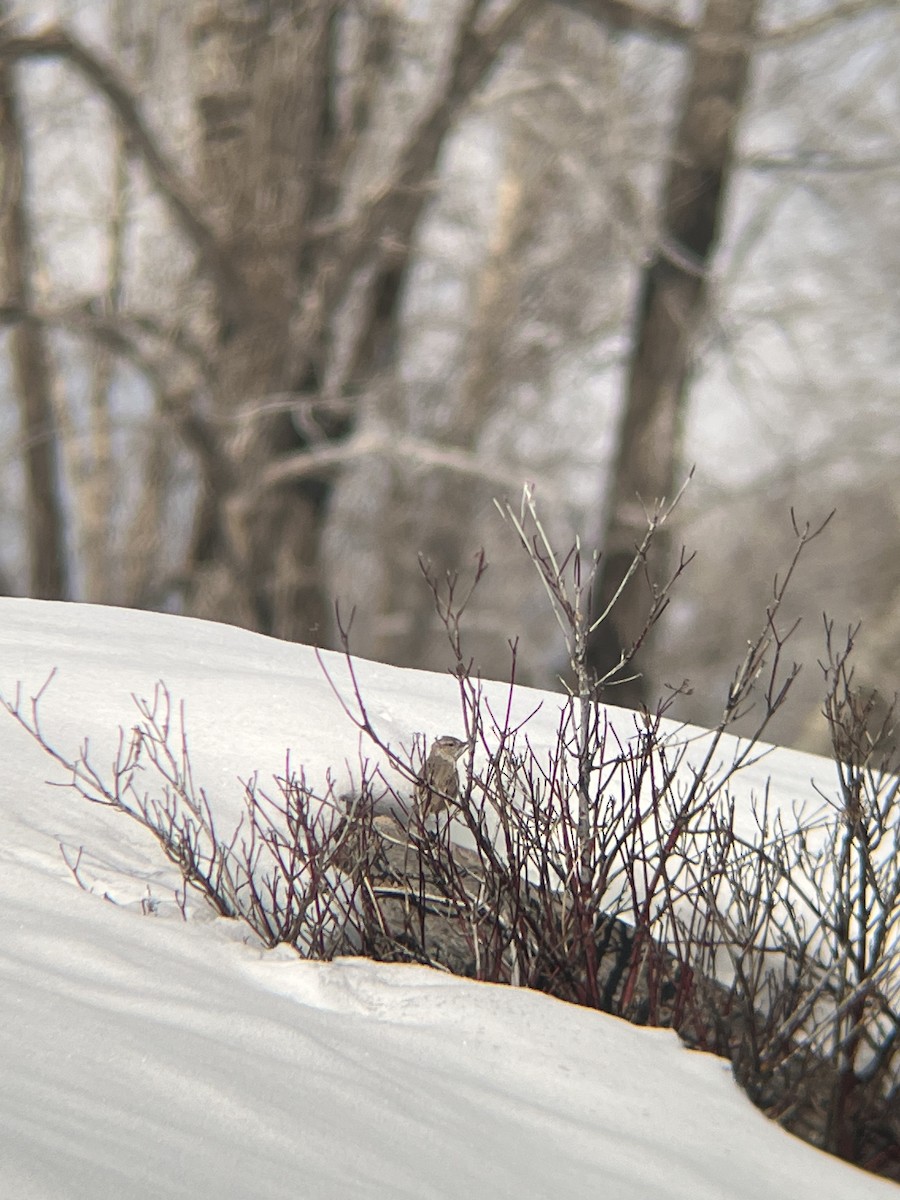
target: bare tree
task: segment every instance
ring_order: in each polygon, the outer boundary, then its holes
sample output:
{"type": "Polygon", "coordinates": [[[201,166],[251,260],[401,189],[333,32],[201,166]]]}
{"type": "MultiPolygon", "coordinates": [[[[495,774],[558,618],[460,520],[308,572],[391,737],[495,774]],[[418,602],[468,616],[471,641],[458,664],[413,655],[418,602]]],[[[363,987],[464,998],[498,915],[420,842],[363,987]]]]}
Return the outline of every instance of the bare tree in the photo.
{"type": "MultiPolygon", "coordinates": [[[[421,10],[395,0],[317,0],[309,5],[154,1],[177,29],[173,77],[180,117],[161,115],[158,86],[135,51],[89,40],[76,24],[0,28],[0,62],[27,81],[26,62],[51,61],[103,107],[117,131],[119,205],[104,195],[110,269],[74,297],[55,302],[53,288],[5,303],[0,319],[45,340],[60,330],[94,356],[94,401],[80,399],[77,433],[91,435],[80,482],[94,514],[71,520],[81,591],[92,598],[173,607],[290,637],[328,641],[332,588],[325,529],[340,553],[356,513],[335,507],[337,482],[346,480],[381,547],[391,542],[453,571],[483,536],[490,494],[516,492],[524,474],[562,498],[547,525],[580,523],[588,492],[606,491],[609,528],[595,531],[603,553],[600,610],[635,548],[633,521],[673,492],[699,331],[728,325],[710,290],[752,58],[775,48],[796,47],[888,5],[885,0],[828,3],[802,20],[773,4],[758,22],[758,3],[709,0],[696,27],[672,7],[619,0],[465,0],[421,10]],[[441,252],[423,221],[451,176],[444,159],[466,112],[482,123],[469,147],[486,133],[498,153],[496,203],[470,239],[487,253],[453,278],[464,295],[452,349],[435,354],[433,396],[407,381],[419,348],[410,336],[416,294],[441,252]],[[128,189],[155,198],[154,255],[178,282],[148,299],[134,283],[147,264],[134,251],[140,217],[128,189]],[[115,394],[123,368],[143,378],[141,429],[120,455],[122,423],[102,398],[115,394]],[[591,383],[575,401],[566,393],[575,363],[591,383]],[[634,90],[634,60],[656,86],[651,100],[634,90]],[[96,535],[105,512],[120,503],[115,534],[96,535]],[[554,136],[550,116],[565,126],[566,138],[554,136]],[[618,428],[608,414],[620,399],[618,428]]],[[[432,666],[424,589],[421,610],[407,593],[416,568],[380,572],[375,605],[388,633],[360,649],[432,666]]],[[[502,647],[529,599],[504,562],[485,635],[502,647]]],[[[609,645],[591,647],[599,674],[631,644],[649,586],[640,575],[609,645]]],[[[648,577],[665,577],[662,545],[648,577]]],[[[774,174],[785,165],[768,161],[754,168],[774,174]]]]}
{"type": "MultiPolygon", "coordinates": [[[[672,495],[695,335],[704,310],[707,273],[717,245],[734,158],[735,133],[744,102],[760,6],[759,0],[709,0],[690,44],[688,74],[671,149],[661,205],[658,243],[641,276],[618,446],[612,477],[597,612],[605,611],[629,568],[646,519],[644,507],[672,495]]],[[[647,571],[635,574],[627,595],[592,647],[595,670],[602,676],[640,634],[654,586],[659,586],[659,561],[665,554],[662,546],[647,571]]],[[[625,701],[642,698],[641,678],[637,675],[620,685],[616,698],[625,701]]]]}
{"type": "MultiPolygon", "coordinates": [[[[216,386],[226,413],[273,394],[297,396],[307,406],[301,422],[287,412],[256,416],[231,448],[234,504],[211,543],[207,531],[197,543],[214,569],[225,562],[229,588],[237,575],[244,591],[241,621],[290,637],[307,638],[327,628],[330,608],[322,575],[321,537],[332,490],[331,470],[310,471],[310,454],[347,440],[356,426],[359,405],[396,358],[396,316],[411,258],[413,234],[429,198],[429,186],[442,145],[459,112],[534,5],[521,0],[487,22],[484,0],[469,0],[455,19],[437,87],[409,128],[386,175],[360,189],[353,176],[357,157],[365,143],[383,69],[390,65],[397,16],[392,4],[369,5],[359,28],[359,68],[349,97],[341,89],[339,51],[344,5],[327,2],[273,17],[253,17],[247,4],[202,8],[193,28],[199,68],[198,107],[202,117],[204,189],[226,207],[221,220],[246,294],[237,317],[231,311],[219,321],[216,386]],[[353,310],[349,331],[341,320],[349,305],[353,310]]],[[[220,497],[211,501],[221,515],[220,497]]]]}
{"type": "MultiPolygon", "coordinates": [[[[422,99],[386,166],[379,162],[375,110],[392,62],[398,10],[379,0],[358,9],[335,0],[267,8],[233,0],[227,4],[197,4],[191,15],[192,74],[199,131],[198,178],[192,180],[149,126],[132,80],[112,61],[62,26],[18,37],[7,26],[0,50],[2,62],[53,58],[72,66],[107,100],[135,155],[167,204],[180,235],[193,250],[209,301],[187,387],[182,383],[188,320],[155,329],[170,359],[181,350],[181,364],[162,383],[162,404],[197,459],[202,484],[192,543],[182,578],[188,608],[287,637],[325,637],[330,605],[322,574],[321,539],[341,447],[355,429],[360,405],[393,361],[397,308],[410,262],[413,234],[430,196],[430,185],[441,146],[464,106],[538,2],[517,0],[498,11],[484,0],[467,0],[447,24],[446,45],[429,95],[422,99]]],[[[89,323],[91,334],[123,339],[138,358],[145,354],[134,326],[117,314],[89,323]]],[[[22,306],[27,319],[53,323],[53,315],[33,313],[27,300],[22,306]]],[[[72,314],[56,315],[56,324],[72,323],[72,314]]]]}
{"type": "MultiPolygon", "coordinates": [[[[875,0],[830,6],[804,19],[762,28],[763,5],[757,0],[707,0],[697,26],[690,27],[668,13],[652,13],[638,6],[584,0],[570,5],[621,31],[638,34],[686,50],[686,68],[659,206],[658,231],[639,280],[617,446],[607,493],[601,576],[595,611],[603,612],[619,588],[643,529],[647,511],[677,490],[685,410],[693,374],[697,338],[708,313],[710,273],[724,226],[726,206],[737,166],[736,133],[746,104],[752,63],[759,51],[803,43],[850,21],[888,7],[875,0]]],[[[602,625],[591,650],[595,671],[601,677],[639,635],[645,613],[664,583],[667,554],[666,539],[659,539],[645,571],[635,575],[613,622],[602,625]]],[[[646,700],[646,679],[640,669],[616,688],[616,699],[627,704],[646,700]]],[[[646,667],[646,644],[635,665],[646,667]]]]}
{"type": "MultiPolygon", "coordinates": [[[[52,392],[52,373],[47,342],[42,327],[26,318],[34,303],[32,235],[25,191],[27,149],[20,116],[14,68],[0,58],[0,146],[3,194],[0,198],[0,273],[4,281],[3,308],[21,316],[10,333],[11,353],[20,417],[20,431],[25,469],[25,516],[29,564],[29,594],[42,599],[66,599],[68,588],[63,509],[61,501],[57,435],[52,392]]],[[[11,18],[6,3],[0,6],[0,25],[7,27],[11,18]]]]}
{"type": "MultiPolygon", "coordinates": [[[[555,306],[555,294],[566,290],[573,299],[556,341],[571,353],[604,336],[595,322],[590,329],[574,315],[575,296],[585,314],[585,280],[591,279],[594,293],[617,297],[620,304],[610,325],[621,342],[623,301],[618,277],[638,274],[622,379],[620,414],[605,490],[602,581],[595,600],[597,613],[605,610],[632,558],[647,511],[678,488],[684,416],[693,381],[698,343],[717,319],[709,285],[737,169],[736,132],[747,102],[750,67],[758,54],[799,45],[885,6],[878,3],[839,5],[802,20],[760,25],[761,4],[708,4],[696,27],[672,16],[629,5],[585,2],[553,6],[531,24],[525,43],[526,75],[505,88],[515,96],[515,120],[506,122],[506,173],[497,193],[496,223],[479,279],[472,285],[471,324],[465,335],[466,353],[451,384],[441,425],[443,438],[475,454],[497,412],[521,416],[524,407],[516,393],[517,373],[527,359],[531,392],[554,392],[553,368],[561,357],[550,336],[540,345],[533,332],[555,306]],[[574,207],[570,158],[585,166],[591,152],[597,156],[615,116],[608,86],[602,116],[591,109],[590,84],[575,85],[575,55],[557,53],[563,8],[576,8],[614,40],[625,35],[664,49],[669,65],[680,57],[684,78],[657,124],[666,143],[656,206],[640,203],[645,181],[608,154],[594,177],[595,194],[608,188],[611,197],[594,228],[566,225],[578,261],[569,264],[565,240],[548,232],[555,214],[574,207]],[[546,153],[536,116],[553,112],[555,93],[577,87],[577,100],[557,127],[552,156],[546,153]],[[574,123],[584,132],[593,117],[594,148],[567,140],[574,123]],[[527,326],[532,343],[525,353],[515,342],[527,326]],[[598,263],[592,277],[585,268],[588,262],[598,263]],[[617,236],[627,253],[612,248],[617,236]],[[598,225],[606,227],[606,247],[598,225]]],[[[439,570],[460,570],[483,504],[479,485],[454,472],[415,491],[417,506],[402,489],[389,502],[392,529],[400,528],[439,570]],[[418,521],[399,513],[419,512],[418,521]]],[[[615,623],[603,624],[591,648],[594,668],[600,677],[634,641],[666,571],[668,534],[654,545],[653,560],[632,579],[615,623]]],[[[434,638],[423,596],[410,606],[410,574],[393,568],[390,628],[395,636],[384,652],[412,663],[433,665],[434,638]],[[396,619],[402,606],[414,608],[410,619],[396,619]]],[[[648,685],[646,642],[635,677],[617,684],[614,699],[638,703],[648,685]]],[[[572,36],[585,41],[583,21],[572,36]]]]}

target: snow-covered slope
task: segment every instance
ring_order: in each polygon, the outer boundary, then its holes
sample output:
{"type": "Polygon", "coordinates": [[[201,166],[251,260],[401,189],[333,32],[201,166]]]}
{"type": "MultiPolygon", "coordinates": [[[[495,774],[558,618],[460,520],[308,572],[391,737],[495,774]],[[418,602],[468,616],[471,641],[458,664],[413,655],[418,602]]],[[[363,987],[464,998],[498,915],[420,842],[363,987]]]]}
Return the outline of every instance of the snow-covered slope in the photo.
{"type": "MultiPolygon", "coordinates": [[[[295,1199],[570,1197],[639,1200],[862,1198],[896,1195],[896,1189],[801,1144],[761,1117],[735,1087],[726,1063],[685,1050],[671,1033],[644,1030],[531,993],[467,983],[421,968],[345,960],[330,964],[303,963],[287,950],[262,951],[237,924],[214,919],[195,901],[185,923],[172,896],[178,882],[150,838],[126,818],[45,782],[65,777],[4,712],[0,714],[0,1196],[52,1200],[197,1196],[295,1199]],[[80,889],[67,865],[82,848],[80,889]]],[[[134,723],[131,692],[148,697],[162,678],[176,701],[184,699],[195,776],[224,813],[240,804],[240,777],[281,768],[287,747],[315,781],[331,766],[350,775],[358,767],[359,741],[310,651],[218,625],[118,610],[0,599],[0,693],[36,693],[53,667],[59,670],[41,705],[47,738],[71,755],[85,736],[99,765],[113,760],[119,727],[134,723]]],[[[454,732],[459,724],[455,683],[447,678],[360,664],[370,714],[388,741],[409,743],[414,732],[454,732]]],[[[790,797],[809,794],[813,760],[780,752],[765,764],[790,797]]],[[[560,698],[548,697],[535,727],[552,737],[560,698]]],[[[522,712],[534,707],[534,696],[521,696],[522,712]]]]}

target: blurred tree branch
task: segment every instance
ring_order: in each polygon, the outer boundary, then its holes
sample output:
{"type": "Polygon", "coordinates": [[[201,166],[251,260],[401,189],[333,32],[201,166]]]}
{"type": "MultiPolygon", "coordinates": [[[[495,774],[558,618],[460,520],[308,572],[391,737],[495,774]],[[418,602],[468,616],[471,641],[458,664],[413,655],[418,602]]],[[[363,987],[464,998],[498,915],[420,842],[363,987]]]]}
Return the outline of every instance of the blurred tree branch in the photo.
{"type": "MultiPolygon", "coordinates": [[[[41,326],[21,321],[11,330],[11,350],[14,384],[19,411],[25,473],[25,519],[30,595],[44,599],[67,599],[69,586],[65,546],[65,526],[60,484],[57,424],[54,408],[49,348],[41,326]]],[[[0,58],[0,174],[3,180],[0,201],[0,276],[3,280],[4,304],[27,309],[33,302],[33,256],[31,221],[25,195],[26,151],[15,80],[9,63],[0,58]]],[[[0,4],[0,23],[9,20],[6,4],[0,4]]]]}

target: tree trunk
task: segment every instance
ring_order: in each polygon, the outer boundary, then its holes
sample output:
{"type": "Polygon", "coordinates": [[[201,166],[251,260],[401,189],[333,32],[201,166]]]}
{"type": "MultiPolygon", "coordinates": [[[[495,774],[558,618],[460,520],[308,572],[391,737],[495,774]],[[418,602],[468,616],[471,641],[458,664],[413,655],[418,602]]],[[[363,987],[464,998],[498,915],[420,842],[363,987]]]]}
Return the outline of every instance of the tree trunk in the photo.
{"type": "MultiPolygon", "coordinates": [[[[623,415],[607,510],[609,514],[594,612],[603,613],[619,586],[646,531],[646,514],[665,498],[672,499],[695,337],[705,309],[708,273],[718,243],[734,161],[735,133],[745,99],[760,0],[710,0],[692,40],[685,89],[665,186],[657,250],[644,272],[640,283],[623,415]]],[[[654,588],[664,580],[668,556],[665,531],[651,549],[645,571],[639,570],[591,642],[591,662],[596,675],[603,676],[640,637],[654,588]]],[[[616,687],[611,698],[618,703],[637,705],[647,699],[645,678],[641,675],[616,687]]],[[[648,655],[646,640],[627,673],[639,672],[648,655]]]]}
{"type": "MultiPolygon", "coordinates": [[[[0,250],[5,291],[2,303],[24,314],[10,332],[14,380],[20,411],[20,433],[23,445],[25,484],[25,508],[29,595],[40,599],[63,599],[69,594],[58,456],[58,438],[53,405],[52,376],[45,334],[40,325],[27,318],[33,304],[31,277],[32,261],[31,233],[24,195],[26,154],[14,81],[14,68],[0,61],[0,146],[2,150],[2,203],[0,207],[0,250]]],[[[5,5],[0,5],[0,22],[9,20],[5,5]]]]}
{"type": "MultiPolygon", "coordinates": [[[[242,297],[220,296],[216,394],[217,415],[231,424],[229,493],[208,492],[198,520],[192,573],[200,577],[192,609],[287,638],[329,642],[330,609],[321,544],[334,485],[334,466],[311,471],[307,454],[348,438],[358,420],[354,397],[370,393],[396,360],[398,308],[404,291],[415,230],[430,198],[429,186],[443,142],[466,101],[537,2],[520,0],[476,34],[486,0],[469,0],[455,31],[444,78],[398,152],[391,172],[362,195],[348,168],[363,134],[370,96],[354,95],[348,118],[337,105],[345,64],[336,61],[343,5],[334,0],[312,0],[303,6],[259,6],[232,0],[203,4],[193,24],[197,107],[201,120],[202,188],[213,203],[212,221],[244,287],[242,297]],[[288,398],[276,413],[269,402],[288,398]]],[[[385,3],[365,15],[362,84],[390,52],[391,6],[385,3]]]]}
{"type": "Polygon", "coordinates": [[[271,402],[302,390],[305,379],[295,378],[292,319],[298,305],[302,231],[307,228],[314,203],[314,164],[323,160],[330,59],[328,39],[334,4],[323,2],[294,6],[255,6],[240,0],[199,4],[192,30],[196,106],[200,124],[200,182],[210,203],[212,221],[244,287],[241,296],[217,296],[219,326],[214,365],[214,407],[232,469],[225,490],[204,495],[194,536],[191,610],[287,638],[309,640],[326,618],[316,569],[322,498],[311,484],[298,482],[260,496],[253,490],[254,479],[272,458],[304,447],[288,411],[270,412],[271,402]]]}

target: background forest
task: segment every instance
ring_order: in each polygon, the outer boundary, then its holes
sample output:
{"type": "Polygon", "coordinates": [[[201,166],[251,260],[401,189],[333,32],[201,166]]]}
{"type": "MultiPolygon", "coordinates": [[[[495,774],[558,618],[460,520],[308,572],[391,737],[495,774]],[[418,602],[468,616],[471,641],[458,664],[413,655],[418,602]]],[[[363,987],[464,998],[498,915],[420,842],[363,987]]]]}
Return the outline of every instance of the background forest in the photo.
{"type": "MultiPolygon", "coordinates": [[[[804,618],[789,649],[806,666],[772,736],[821,750],[823,610],[841,626],[861,621],[856,683],[893,695],[900,665],[900,504],[895,465],[900,447],[900,92],[900,10],[895,0],[440,0],[0,0],[0,589],[7,593],[191,613],[293,640],[335,644],[334,600],[354,615],[352,649],[380,661],[441,670],[453,659],[417,560],[470,576],[482,545],[490,565],[467,613],[470,651],[486,676],[505,677],[515,637],[520,681],[550,687],[564,665],[555,623],[530,566],[497,516],[493,498],[513,500],[530,480],[552,539],[602,551],[598,612],[616,590],[655,503],[695,475],[646,564],[650,580],[665,581],[684,547],[695,554],[639,663],[645,676],[606,693],[612,703],[651,701],[689,678],[673,714],[710,723],[792,551],[791,507],[802,524],[837,514],[800,564],[788,620],[804,618]]],[[[639,572],[592,651],[601,669],[637,636],[652,592],[639,572]]]]}

